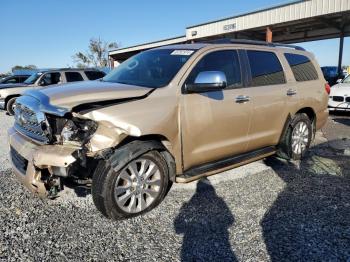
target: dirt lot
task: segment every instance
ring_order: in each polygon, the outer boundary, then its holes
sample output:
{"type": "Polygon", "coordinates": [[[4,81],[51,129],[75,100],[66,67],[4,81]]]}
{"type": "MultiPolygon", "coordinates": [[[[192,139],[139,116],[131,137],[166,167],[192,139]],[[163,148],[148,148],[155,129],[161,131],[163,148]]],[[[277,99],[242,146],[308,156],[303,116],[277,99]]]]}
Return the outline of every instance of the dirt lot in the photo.
{"type": "Polygon", "coordinates": [[[72,191],[68,191],[64,196],[54,201],[40,200],[26,191],[15,179],[11,173],[7,152],[6,131],[13,119],[0,112],[0,124],[0,261],[125,261],[311,261],[350,261],[350,116],[345,114],[332,115],[326,127],[317,136],[315,144],[302,162],[290,163],[278,159],[272,158],[214,176],[209,179],[185,185],[175,185],[163,203],[156,209],[150,213],[134,219],[118,222],[107,221],[95,210],[90,193],[80,190],[78,195],[72,191]]]}

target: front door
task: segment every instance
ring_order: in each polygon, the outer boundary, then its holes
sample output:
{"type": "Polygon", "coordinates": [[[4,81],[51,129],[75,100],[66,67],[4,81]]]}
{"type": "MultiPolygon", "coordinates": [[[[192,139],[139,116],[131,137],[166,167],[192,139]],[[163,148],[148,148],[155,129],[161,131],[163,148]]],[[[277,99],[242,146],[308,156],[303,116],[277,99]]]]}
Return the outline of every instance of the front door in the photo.
{"type": "Polygon", "coordinates": [[[183,152],[183,164],[185,170],[205,163],[209,163],[227,157],[245,152],[248,143],[247,136],[252,110],[251,103],[242,101],[236,98],[245,96],[247,89],[243,87],[239,60],[237,51],[233,50],[225,50],[221,51],[215,51],[205,55],[199,61],[192,70],[186,81],[186,84],[193,84],[195,79],[199,73],[206,71],[221,71],[226,75],[227,81],[227,88],[221,91],[208,92],[191,94],[183,94],[181,98],[181,124],[183,152]]]}

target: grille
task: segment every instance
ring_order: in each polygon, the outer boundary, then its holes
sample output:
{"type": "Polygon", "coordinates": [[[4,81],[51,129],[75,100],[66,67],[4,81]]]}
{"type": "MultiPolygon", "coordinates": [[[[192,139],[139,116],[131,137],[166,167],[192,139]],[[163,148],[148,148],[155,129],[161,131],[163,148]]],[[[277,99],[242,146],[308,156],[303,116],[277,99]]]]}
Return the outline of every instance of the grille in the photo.
{"type": "Polygon", "coordinates": [[[344,101],[344,97],[342,96],[333,96],[333,101],[338,102],[343,102],[344,101]]]}
{"type": "Polygon", "coordinates": [[[346,99],[346,102],[350,103],[350,97],[346,97],[345,101],[346,99]]]}
{"type": "Polygon", "coordinates": [[[42,128],[47,125],[45,123],[46,119],[44,114],[40,112],[36,112],[25,105],[17,102],[14,109],[15,115],[15,127],[17,131],[30,138],[34,140],[38,141],[42,143],[48,143],[49,139],[48,136],[42,128]]]}
{"type": "Polygon", "coordinates": [[[13,163],[16,167],[22,174],[26,174],[26,172],[28,164],[28,160],[27,160],[20,155],[12,146],[10,149],[11,158],[13,163]]]}

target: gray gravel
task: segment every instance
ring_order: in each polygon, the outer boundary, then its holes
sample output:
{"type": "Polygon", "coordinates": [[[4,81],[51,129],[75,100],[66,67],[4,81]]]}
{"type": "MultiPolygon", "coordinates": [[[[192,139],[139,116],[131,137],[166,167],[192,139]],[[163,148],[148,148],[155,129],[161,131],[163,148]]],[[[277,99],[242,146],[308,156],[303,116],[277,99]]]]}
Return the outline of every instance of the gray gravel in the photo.
{"type": "MultiPolygon", "coordinates": [[[[332,147],[330,141],[318,134],[317,142],[302,163],[289,163],[273,158],[263,162],[258,162],[192,184],[174,186],[163,203],[155,210],[141,217],[119,222],[111,222],[100,215],[95,209],[90,195],[79,197],[71,190],[67,191],[64,196],[54,201],[40,200],[26,191],[15,179],[11,173],[7,153],[6,130],[11,124],[11,118],[0,112],[0,135],[0,209],[0,261],[162,261],[308,261],[312,260],[325,261],[350,261],[350,187],[349,156],[344,155],[343,151],[332,147]]],[[[338,127],[350,131],[350,127],[344,121],[331,123],[334,133],[338,127]]],[[[331,132],[333,142],[339,139],[331,132]]]]}

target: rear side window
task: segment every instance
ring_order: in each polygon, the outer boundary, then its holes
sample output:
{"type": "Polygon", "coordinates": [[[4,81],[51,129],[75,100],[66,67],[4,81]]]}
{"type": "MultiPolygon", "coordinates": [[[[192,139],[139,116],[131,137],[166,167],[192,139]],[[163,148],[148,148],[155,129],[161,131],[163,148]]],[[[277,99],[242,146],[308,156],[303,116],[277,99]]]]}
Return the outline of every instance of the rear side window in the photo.
{"type": "Polygon", "coordinates": [[[205,56],[199,61],[190,74],[185,84],[194,84],[195,80],[199,73],[206,71],[220,71],[225,73],[227,81],[227,89],[241,86],[241,76],[240,65],[237,51],[229,50],[223,51],[218,51],[210,53],[205,56]]]}
{"type": "Polygon", "coordinates": [[[71,82],[82,81],[84,80],[80,73],[78,72],[66,72],[65,74],[67,81],[67,82],[71,82]]]}
{"type": "Polygon", "coordinates": [[[88,79],[90,80],[94,80],[102,78],[105,76],[105,73],[100,71],[85,71],[85,73],[88,79]]]}
{"type": "Polygon", "coordinates": [[[271,52],[261,51],[257,51],[247,50],[248,59],[250,64],[252,80],[251,86],[261,86],[282,84],[286,83],[285,78],[284,72],[281,64],[278,58],[275,53],[271,52]]]}
{"type": "Polygon", "coordinates": [[[303,55],[287,53],[286,52],[285,56],[292,70],[295,77],[296,81],[300,82],[307,81],[316,80],[318,79],[318,75],[316,70],[313,64],[310,60],[310,59],[303,55]]]}

